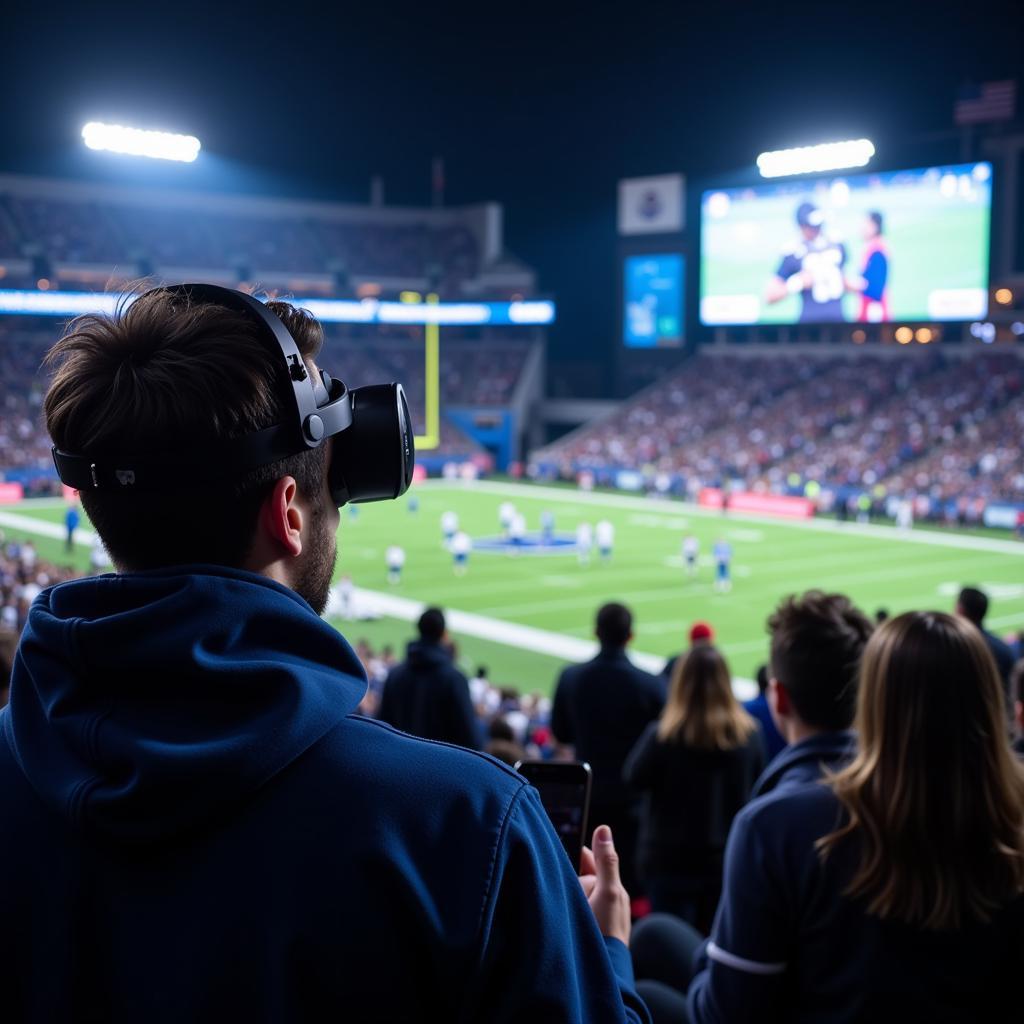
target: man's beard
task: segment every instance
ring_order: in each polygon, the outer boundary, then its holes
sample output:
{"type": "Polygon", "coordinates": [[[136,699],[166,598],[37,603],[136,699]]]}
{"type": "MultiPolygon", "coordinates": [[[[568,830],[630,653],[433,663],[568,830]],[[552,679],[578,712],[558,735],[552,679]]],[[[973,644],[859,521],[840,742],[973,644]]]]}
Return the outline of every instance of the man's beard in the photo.
{"type": "Polygon", "coordinates": [[[306,550],[301,557],[301,563],[297,568],[293,589],[306,600],[318,615],[322,615],[326,607],[337,558],[337,540],[330,528],[329,518],[322,509],[314,513],[312,536],[306,550]]]}

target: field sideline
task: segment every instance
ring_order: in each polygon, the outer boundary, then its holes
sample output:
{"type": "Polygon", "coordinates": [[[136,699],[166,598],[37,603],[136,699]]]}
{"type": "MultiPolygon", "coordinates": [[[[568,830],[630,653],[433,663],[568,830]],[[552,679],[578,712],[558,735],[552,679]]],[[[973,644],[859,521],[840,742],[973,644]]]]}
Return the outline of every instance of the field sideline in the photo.
{"type": "MultiPolygon", "coordinates": [[[[687,626],[698,617],[711,621],[736,675],[749,678],[766,657],[764,619],[782,595],[813,586],[846,591],[869,613],[882,606],[894,612],[916,607],[949,609],[959,585],[972,582],[988,590],[992,599],[989,626],[1000,633],[1024,626],[1024,544],[1014,540],[917,529],[903,534],[893,528],[821,521],[789,522],[736,514],[727,515],[672,501],[503,482],[480,482],[470,485],[431,481],[417,487],[418,511],[409,511],[408,499],[342,510],[337,577],[349,572],[358,588],[356,612],[380,614],[376,621],[335,622],[349,639],[402,645],[424,601],[446,608],[465,670],[486,662],[495,682],[549,692],[560,666],[590,653],[593,612],[605,600],[623,600],[635,610],[637,660],[652,670],[682,645],[687,626]],[[536,532],[542,509],[554,513],[556,534],[572,535],[579,521],[608,518],[616,528],[616,547],[610,563],[580,566],[573,552],[536,556],[474,550],[466,577],[456,578],[440,534],[440,515],[452,509],[474,540],[499,537],[498,506],[504,500],[513,501],[536,532]],[[711,547],[718,536],[727,538],[735,550],[733,591],[725,595],[712,592],[711,547]],[[701,571],[695,582],[684,579],[680,546],[686,531],[701,538],[701,571]],[[391,543],[401,543],[408,555],[402,582],[393,588],[386,581],[384,550],[391,543]]],[[[0,526],[10,535],[34,534],[43,555],[64,562],[61,502],[25,502],[0,513],[0,526]]],[[[81,530],[73,562],[85,570],[91,536],[81,530]]]]}

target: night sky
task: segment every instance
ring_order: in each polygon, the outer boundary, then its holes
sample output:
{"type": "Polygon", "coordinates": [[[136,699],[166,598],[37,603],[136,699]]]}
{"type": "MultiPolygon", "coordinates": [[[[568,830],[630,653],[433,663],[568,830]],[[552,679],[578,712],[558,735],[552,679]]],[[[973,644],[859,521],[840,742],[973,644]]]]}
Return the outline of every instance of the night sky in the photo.
{"type": "Polygon", "coordinates": [[[500,199],[506,206],[506,246],[539,269],[541,287],[559,298],[562,316],[551,338],[555,354],[612,351],[616,334],[615,184],[623,176],[681,170],[693,180],[747,167],[760,150],[865,135],[877,142],[877,166],[896,165],[915,136],[949,130],[955,89],[965,82],[1024,76],[1024,4],[1019,2],[813,3],[532,3],[513,1],[499,4],[389,3],[251,6],[237,19],[209,4],[30,6],[5,12],[0,170],[106,177],[125,172],[110,157],[85,151],[78,134],[83,122],[95,119],[187,131],[204,141],[203,165],[132,169],[132,175],[200,187],[366,201],[371,174],[383,175],[388,202],[428,203],[431,156],[444,156],[448,202],[500,199]]]}

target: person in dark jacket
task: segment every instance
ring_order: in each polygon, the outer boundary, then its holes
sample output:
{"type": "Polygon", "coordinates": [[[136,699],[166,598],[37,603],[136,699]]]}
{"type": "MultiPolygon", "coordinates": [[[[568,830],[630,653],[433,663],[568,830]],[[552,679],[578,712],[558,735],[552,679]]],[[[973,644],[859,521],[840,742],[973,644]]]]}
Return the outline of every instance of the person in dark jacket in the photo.
{"type": "Polygon", "coordinates": [[[976,587],[963,587],[958,596],[955,612],[975,625],[981,632],[994,659],[1003,685],[1007,714],[1012,719],[1013,698],[1010,683],[1010,675],[1013,669],[1015,660],[1012,649],[1003,640],[984,629],[984,620],[987,614],[989,603],[987,595],[976,587]]]}
{"type": "Polygon", "coordinates": [[[762,665],[757,669],[756,678],[759,692],[757,697],[743,703],[743,708],[760,724],[767,760],[772,760],[786,746],[786,742],[779,732],[771,713],[767,697],[767,692],[769,681],[769,674],[767,665],[762,665]]]}
{"type": "Polygon", "coordinates": [[[624,780],[647,793],[638,846],[638,863],[654,911],[675,914],[707,933],[720,895],[723,854],[732,819],[747,801],[752,785],[765,764],[759,725],[745,712],[732,693],[729,669],[719,650],[709,644],[701,644],[676,663],[667,703],[658,722],[650,724],[632,751],[624,769],[624,780]]]}
{"type": "Polygon", "coordinates": [[[427,608],[418,619],[419,640],[408,644],[406,661],[395,666],[387,676],[378,713],[379,719],[412,735],[474,749],[482,748],[482,732],[472,704],[467,678],[455,666],[448,648],[444,615],[439,608],[427,608]]]}
{"type": "Polygon", "coordinates": [[[771,649],[768,700],[778,731],[786,739],[788,746],[771,761],[755,785],[752,796],[759,797],[784,784],[817,781],[825,771],[838,767],[851,755],[852,737],[850,732],[856,705],[857,678],[861,656],[873,629],[872,622],[843,595],[814,590],[784,599],[767,620],[771,649]]]}
{"type": "MultiPolygon", "coordinates": [[[[601,827],[578,880],[534,790],[515,772],[480,753],[416,738],[354,713],[368,684],[351,647],[322,617],[333,573],[339,516],[328,481],[330,442],[248,469],[229,460],[207,483],[193,477],[188,458],[295,418],[295,369],[255,312],[192,294],[160,290],[141,297],[115,315],[78,319],[51,359],[56,372],[45,402],[46,425],[58,448],[103,460],[127,452],[178,455],[180,467],[150,489],[128,486],[83,490],[82,501],[118,571],[49,588],[34,601],[15,661],[9,706],[0,713],[0,981],[3,1021],[197,1022],[416,1021],[644,1021],[648,1017],[632,986],[628,956],[629,898],[618,881],[613,837],[601,827]]],[[[294,339],[310,377],[321,329],[308,315],[276,301],[267,306],[294,339]]]]}
{"type": "Polygon", "coordinates": [[[1024,768],[1013,758],[1005,734],[1004,703],[996,666],[980,634],[960,617],[913,611],[886,622],[872,638],[865,652],[859,690],[856,757],[827,781],[783,786],[750,804],[736,819],[729,841],[722,906],[689,992],[689,1015],[696,1024],[762,1019],[833,1024],[869,1020],[985,1021],[1001,1019],[1018,1001],[1019,977],[1024,964],[1024,768]]]}
{"type": "MultiPolygon", "coordinates": [[[[817,782],[826,772],[841,769],[853,755],[855,739],[851,729],[855,708],[857,680],[862,655],[873,628],[869,619],[844,596],[814,590],[784,599],[766,621],[770,637],[770,678],[767,695],[774,722],[788,745],[770,762],[755,783],[751,795],[752,801],[791,787],[817,782]]],[[[692,973],[692,935],[663,914],[654,914],[639,923],[636,930],[637,947],[645,952],[642,959],[633,960],[642,993],[657,1021],[686,1019],[685,982],[692,973]]]]}
{"type": "Polygon", "coordinates": [[[613,827],[622,862],[623,878],[631,892],[636,888],[635,847],[639,813],[639,797],[621,778],[626,760],[645,728],[660,715],[666,698],[663,682],[631,664],[625,650],[632,637],[632,616],[628,608],[618,603],[608,603],[598,610],[595,632],[601,649],[592,661],[563,670],[553,698],[551,729],[558,743],[572,748],[577,759],[590,763],[592,773],[591,823],[604,821],[613,827]]]}

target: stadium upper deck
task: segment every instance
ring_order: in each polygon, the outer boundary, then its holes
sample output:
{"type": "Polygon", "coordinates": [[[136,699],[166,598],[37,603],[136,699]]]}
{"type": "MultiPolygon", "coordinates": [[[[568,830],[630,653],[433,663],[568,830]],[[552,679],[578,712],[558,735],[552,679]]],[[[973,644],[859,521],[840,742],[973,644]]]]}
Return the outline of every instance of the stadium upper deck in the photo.
{"type": "Polygon", "coordinates": [[[198,275],[228,283],[256,282],[264,287],[298,288],[314,294],[388,294],[406,289],[433,290],[445,296],[532,294],[536,286],[533,272],[503,251],[501,207],[493,203],[451,208],[407,208],[271,199],[122,187],[0,175],[0,272],[5,287],[34,283],[44,277],[49,285],[95,287],[148,275],[169,279],[198,275]]]}

